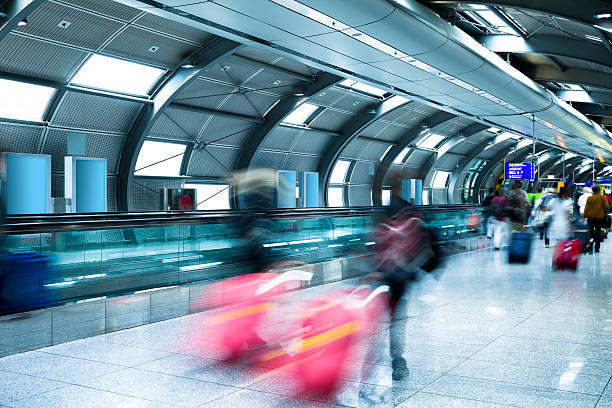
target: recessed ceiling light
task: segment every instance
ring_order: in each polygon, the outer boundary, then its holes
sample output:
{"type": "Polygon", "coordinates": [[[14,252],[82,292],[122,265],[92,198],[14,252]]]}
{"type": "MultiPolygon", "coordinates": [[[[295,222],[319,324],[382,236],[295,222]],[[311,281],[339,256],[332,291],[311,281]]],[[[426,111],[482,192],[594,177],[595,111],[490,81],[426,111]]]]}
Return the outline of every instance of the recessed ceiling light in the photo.
{"type": "Polygon", "coordinates": [[[228,71],[231,67],[227,65],[225,66],[223,66],[222,69],[224,71],[228,71]]]}
{"type": "Polygon", "coordinates": [[[181,66],[181,68],[190,69],[190,68],[194,68],[195,66],[193,64],[187,63],[189,64],[185,64],[181,66]]]}
{"type": "Polygon", "coordinates": [[[24,19],[18,22],[17,25],[21,27],[25,26],[29,23],[28,22],[27,18],[24,18],[24,19]]]}
{"type": "Polygon", "coordinates": [[[277,80],[273,82],[275,83],[273,84],[277,85],[282,83],[282,81],[281,80],[277,80]]]}
{"type": "Polygon", "coordinates": [[[352,104],[355,106],[359,104],[359,103],[360,102],[356,101],[352,104]]]}
{"type": "Polygon", "coordinates": [[[153,53],[158,51],[159,49],[159,47],[157,46],[151,46],[148,50],[148,51],[153,53]]]}
{"type": "Polygon", "coordinates": [[[318,94],[320,95],[318,96],[322,96],[321,97],[326,95],[326,92],[322,92],[318,94]]]}
{"type": "Polygon", "coordinates": [[[69,21],[62,20],[57,26],[58,27],[64,29],[68,28],[72,23],[69,21]]]}

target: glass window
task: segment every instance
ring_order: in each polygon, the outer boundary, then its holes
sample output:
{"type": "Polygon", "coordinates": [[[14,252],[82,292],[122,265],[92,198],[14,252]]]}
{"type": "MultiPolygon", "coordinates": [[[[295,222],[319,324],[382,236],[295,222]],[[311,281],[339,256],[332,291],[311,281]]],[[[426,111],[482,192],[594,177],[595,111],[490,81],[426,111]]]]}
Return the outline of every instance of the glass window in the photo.
{"type": "Polygon", "coordinates": [[[417,144],[418,147],[426,149],[434,149],[441,141],[445,139],[445,137],[441,135],[435,133],[431,133],[429,134],[424,136],[417,144]]]}
{"type": "Polygon", "coordinates": [[[330,179],[330,183],[344,183],[346,178],[346,174],[349,166],[350,166],[350,162],[345,160],[339,160],[334,167],[330,179]]]}
{"type": "Polygon", "coordinates": [[[221,210],[230,209],[230,204],[229,185],[215,184],[209,184],[191,183],[184,185],[184,188],[191,188],[196,189],[196,202],[197,200],[196,210],[221,210]]]}
{"type": "Polygon", "coordinates": [[[390,205],[391,195],[391,190],[389,189],[383,189],[382,192],[382,198],[381,196],[383,206],[388,206],[390,205]]]}
{"type": "Polygon", "coordinates": [[[53,96],[55,95],[55,89],[48,87],[10,80],[0,79],[0,117],[21,120],[42,121],[53,96]]]}
{"type": "Polygon", "coordinates": [[[286,123],[298,125],[304,125],[306,121],[318,108],[318,106],[308,103],[303,103],[296,107],[283,121],[283,123],[286,123]]]}
{"type": "Polygon", "coordinates": [[[446,171],[436,171],[435,175],[434,173],[433,183],[432,187],[437,188],[445,188],[450,172],[446,171]]]}
{"type": "Polygon", "coordinates": [[[344,205],[344,188],[342,187],[330,187],[328,190],[328,199],[329,207],[343,207],[344,205]]]}
{"type": "Polygon", "coordinates": [[[379,89],[375,87],[362,83],[349,79],[340,82],[340,85],[366,93],[374,96],[381,97],[385,95],[387,91],[379,89]]]}
{"type": "Polygon", "coordinates": [[[392,147],[391,145],[387,147],[387,148],[382,154],[379,159],[381,162],[390,150],[392,147]]]}
{"type": "Polygon", "coordinates": [[[174,143],[153,141],[145,141],[138,157],[135,169],[135,175],[159,176],[174,177],[179,176],[181,166],[186,146],[185,144],[174,143]]]}
{"type": "Polygon", "coordinates": [[[406,147],[399,153],[393,161],[393,164],[402,164],[403,162],[410,150],[410,148],[406,147]]]}
{"type": "Polygon", "coordinates": [[[429,205],[429,189],[423,189],[422,195],[422,199],[423,205],[429,205]]]}
{"type": "Polygon", "coordinates": [[[137,63],[96,54],[93,54],[79,70],[70,83],[77,85],[122,93],[138,95],[147,95],[158,81],[165,71],[161,69],[137,63]]]}

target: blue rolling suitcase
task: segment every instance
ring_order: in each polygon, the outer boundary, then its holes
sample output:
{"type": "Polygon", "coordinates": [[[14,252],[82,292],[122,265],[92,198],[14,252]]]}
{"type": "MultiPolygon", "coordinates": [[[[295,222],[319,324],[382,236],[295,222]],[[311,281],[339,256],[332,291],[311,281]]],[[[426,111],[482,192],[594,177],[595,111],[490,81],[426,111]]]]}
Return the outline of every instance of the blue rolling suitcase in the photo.
{"type": "Polygon", "coordinates": [[[530,257],[532,238],[532,234],[528,232],[516,232],[511,235],[511,240],[508,252],[508,259],[509,263],[528,263],[530,257]]]}

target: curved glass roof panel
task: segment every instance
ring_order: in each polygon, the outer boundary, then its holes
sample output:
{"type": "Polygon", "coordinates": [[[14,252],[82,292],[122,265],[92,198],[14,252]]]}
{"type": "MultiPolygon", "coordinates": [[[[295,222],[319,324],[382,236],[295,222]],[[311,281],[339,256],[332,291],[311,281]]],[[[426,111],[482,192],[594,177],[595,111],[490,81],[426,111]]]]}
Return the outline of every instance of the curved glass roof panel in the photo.
{"type": "Polygon", "coordinates": [[[16,81],[0,79],[0,117],[11,119],[37,121],[42,121],[49,105],[56,91],[55,89],[48,87],[16,81]]]}
{"type": "Polygon", "coordinates": [[[136,95],[148,95],[152,89],[158,82],[165,71],[161,69],[133,62],[101,55],[93,54],[87,60],[79,70],[71,81],[72,84],[86,87],[127,94],[136,95]]]}
{"type": "Polygon", "coordinates": [[[186,144],[154,141],[145,141],[141,149],[138,157],[134,174],[140,176],[156,176],[175,177],[179,176],[181,165],[186,148],[186,144]]]}
{"type": "Polygon", "coordinates": [[[287,123],[297,125],[304,125],[306,121],[318,108],[318,106],[308,103],[303,103],[297,107],[288,115],[287,115],[283,121],[283,123],[287,123]]]}

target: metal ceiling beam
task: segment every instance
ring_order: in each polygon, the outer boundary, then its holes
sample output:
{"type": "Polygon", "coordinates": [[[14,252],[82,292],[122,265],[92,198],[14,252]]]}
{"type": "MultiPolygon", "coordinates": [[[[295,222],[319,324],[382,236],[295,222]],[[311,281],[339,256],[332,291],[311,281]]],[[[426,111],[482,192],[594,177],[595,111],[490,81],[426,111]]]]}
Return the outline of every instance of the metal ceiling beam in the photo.
{"type": "Polygon", "coordinates": [[[479,42],[488,49],[497,53],[530,54],[539,54],[557,57],[561,57],[585,61],[607,67],[612,67],[612,59],[609,52],[603,46],[601,47],[593,43],[576,39],[558,36],[538,35],[537,34],[527,39],[510,35],[485,35],[479,38],[479,42]]]}
{"type": "Polygon", "coordinates": [[[578,6],[575,0],[417,0],[421,3],[426,4],[459,4],[463,3],[474,4],[481,4],[504,7],[510,7],[536,11],[548,14],[559,16],[591,25],[597,22],[593,16],[596,11],[610,9],[610,3],[605,0],[582,0],[578,6]]]}
{"type": "Polygon", "coordinates": [[[267,113],[265,122],[248,139],[236,166],[236,170],[248,169],[251,165],[253,158],[268,135],[270,135],[295,108],[305,102],[311,97],[321,92],[339,82],[343,80],[341,77],[324,72],[320,72],[315,81],[304,88],[303,91],[304,95],[299,96],[293,95],[287,97],[283,99],[273,108],[267,113]]]}
{"type": "MultiPolygon", "coordinates": [[[[540,167],[541,171],[540,173],[540,177],[543,178],[547,176],[552,173],[556,173],[558,170],[563,168],[563,159],[560,163],[556,163],[556,162],[551,165],[543,166],[540,167]]],[[[578,156],[568,158],[565,162],[566,170],[566,175],[568,175],[568,166],[570,166],[574,163],[582,162],[585,158],[578,156]]]]}
{"type": "Polygon", "coordinates": [[[182,68],[178,70],[160,87],[152,98],[153,103],[143,107],[124,143],[119,162],[119,170],[117,180],[117,207],[119,211],[129,211],[133,209],[133,180],[136,162],[141,148],[154,123],[162,116],[164,110],[183,89],[200,75],[203,71],[244,46],[239,43],[225,39],[219,39],[204,49],[193,58],[194,68],[182,68]]]}
{"type": "MultiPolygon", "coordinates": [[[[446,154],[454,147],[467,140],[472,136],[477,134],[489,128],[489,126],[478,123],[474,123],[462,129],[454,136],[446,139],[442,145],[434,152],[425,164],[421,168],[416,178],[426,180],[431,170],[435,168],[435,166],[442,158],[446,154]]],[[[463,158],[461,162],[463,164],[463,158]]]]}
{"type": "Polygon", "coordinates": [[[578,91],[564,90],[556,93],[557,97],[567,102],[577,102],[594,104],[605,105],[612,105],[612,92],[593,91],[589,92],[585,91],[578,91]]]}
{"type": "Polygon", "coordinates": [[[0,27],[0,42],[15,28],[19,25],[17,24],[29,15],[40,5],[46,1],[44,0],[8,0],[3,6],[3,13],[7,16],[0,20],[2,24],[0,27]]]}
{"type": "MultiPolygon", "coordinates": [[[[510,158],[523,153],[531,154],[533,148],[531,144],[515,150],[514,151],[510,150],[517,145],[521,141],[517,141],[513,146],[511,145],[507,148],[505,148],[499,153],[491,159],[479,174],[474,184],[474,193],[473,202],[475,203],[479,201],[475,198],[480,196],[480,191],[486,187],[486,183],[489,179],[494,169],[506,158],[510,158]]],[[[547,146],[539,145],[535,149],[541,148],[547,146]]]]}
{"type": "Polygon", "coordinates": [[[586,115],[590,115],[606,117],[612,117],[612,106],[608,106],[598,105],[587,103],[574,103],[572,106],[581,112],[586,115]]]}
{"type": "Polygon", "coordinates": [[[170,103],[168,107],[174,109],[191,112],[217,116],[232,119],[240,120],[252,123],[261,124],[265,121],[263,118],[235,113],[221,111],[178,103],[170,103]]]}
{"type": "MultiPolygon", "coordinates": [[[[465,176],[469,169],[468,166],[473,160],[477,159],[479,155],[483,152],[483,145],[478,145],[471,149],[468,153],[459,163],[458,170],[451,173],[450,179],[448,187],[448,203],[458,203],[460,189],[456,187],[459,180],[464,180],[465,176]]],[[[493,138],[497,135],[490,134],[489,138],[493,138]]]]}
{"type": "Polygon", "coordinates": [[[298,80],[307,83],[311,83],[315,82],[316,78],[304,75],[276,66],[263,62],[257,61],[241,55],[233,55],[231,58],[242,62],[253,67],[262,68],[266,71],[275,72],[298,80]]]}
{"type": "Polygon", "coordinates": [[[426,132],[435,132],[437,128],[457,118],[457,116],[443,111],[439,111],[408,130],[405,134],[402,135],[397,145],[392,147],[377,167],[373,178],[372,195],[373,205],[382,205],[382,190],[384,179],[396,156],[406,147],[426,132]]]}
{"type": "Polygon", "coordinates": [[[612,74],[601,71],[596,71],[573,68],[569,68],[562,72],[556,69],[550,67],[537,65],[524,71],[532,80],[542,82],[557,82],[608,88],[612,88],[612,74]]]}
{"type": "MultiPolygon", "coordinates": [[[[341,136],[330,141],[324,150],[320,161],[317,170],[319,174],[319,196],[322,198],[324,206],[328,204],[328,199],[327,195],[329,182],[334,165],[340,157],[345,148],[354,140],[359,137],[360,133],[371,124],[380,119],[389,113],[409,103],[407,99],[395,96],[387,99],[379,103],[375,109],[367,108],[362,111],[341,130],[341,136]]],[[[393,146],[392,150],[397,146],[393,146]]]]}

